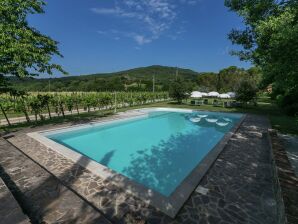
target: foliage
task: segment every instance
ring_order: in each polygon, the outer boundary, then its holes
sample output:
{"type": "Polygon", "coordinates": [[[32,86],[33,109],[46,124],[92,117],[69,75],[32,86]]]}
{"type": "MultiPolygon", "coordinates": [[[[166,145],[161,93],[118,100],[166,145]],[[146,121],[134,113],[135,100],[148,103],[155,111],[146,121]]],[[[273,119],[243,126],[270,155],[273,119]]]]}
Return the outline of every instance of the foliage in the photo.
{"type": "Polygon", "coordinates": [[[231,66],[226,68],[219,71],[219,73],[206,73],[202,74],[197,77],[198,89],[200,91],[207,92],[216,90],[219,92],[224,92],[235,91],[238,84],[241,80],[247,78],[251,79],[256,86],[260,84],[261,73],[259,69],[255,67],[253,67],[247,70],[233,66],[231,66]]]}
{"type": "Polygon", "coordinates": [[[51,61],[53,55],[63,56],[59,52],[57,46],[58,43],[49,37],[42,34],[34,28],[29,26],[27,20],[27,16],[30,14],[34,14],[43,13],[43,7],[45,4],[43,0],[1,0],[0,3],[0,74],[1,80],[4,75],[10,75],[19,77],[34,76],[41,73],[52,74],[53,70],[57,70],[63,73],[65,73],[61,66],[53,63],[51,61]]]}
{"type": "Polygon", "coordinates": [[[249,60],[262,69],[263,77],[262,84],[263,88],[270,84],[273,84],[273,95],[276,96],[280,94],[282,96],[280,105],[286,108],[291,108],[287,111],[293,114],[298,112],[297,102],[298,94],[298,65],[297,61],[298,55],[298,0],[281,1],[267,0],[257,0],[259,1],[249,0],[244,1],[238,0],[226,0],[225,3],[227,7],[236,12],[243,18],[246,26],[245,30],[232,30],[229,36],[233,43],[242,45],[243,49],[234,53],[244,60],[249,60]]]}
{"type": "MultiPolygon", "coordinates": [[[[98,74],[75,76],[67,76],[59,78],[36,79],[32,78],[25,78],[23,79],[9,78],[15,88],[26,91],[48,91],[52,90],[67,91],[85,91],[83,92],[94,91],[106,92],[109,91],[152,91],[153,87],[153,75],[155,78],[155,91],[166,91],[169,87],[169,80],[175,79],[176,68],[163,66],[148,66],[150,67],[138,68],[119,72],[103,74],[98,74]]],[[[189,81],[195,82],[199,73],[186,69],[177,68],[178,74],[186,80],[189,81]]]]}
{"type": "Polygon", "coordinates": [[[236,100],[242,102],[242,103],[246,103],[254,99],[255,99],[257,93],[257,89],[255,85],[253,84],[251,80],[246,79],[242,79],[244,80],[241,80],[236,89],[236,100]]]}
{"type": "Polygon", "coordinates": [[[56,113],[56,115],[65,117],[67,110],[72,113],[74,108],[79,115],[79,108],[83,108],[90,113],[91,108],[105,110],[112,108],[119,108],[145,104],[160,101],[168,100],[169,97],[167,92],[115,92],[75,92],[71,93],[67,92],[61,93],[54,92],[40,93],[25,93],[20,91],[16,91],[11,94],[0,94],[0,108],[3,115],[8,120],[7,115],[24,113],[27,118],[27,121],[30,121],[28,114],[32,114],[35,116],[35,120],[39,119],[45,119],[47,113],[49,118],[53,118],[51,114],[56,113]],[[113,100],[116,93],[117,101],[113,100]]]}
{"type": "Polygon", "coordinates": [[[11,89],[9,82],[8,83],[7,78],[0,74],[0,93],[5,93],[10,91],[11,89]]]}
{"type": "Polygon", "coordinates": [[[189,94],[191,90],[189,85],[181,78],[177,78],[176,80],[171,83],[169,90],[169,96],[175,100],[180,104],[183,102],[181,101],[188,98],[190,94],[189,94]]]}
{"type": "MultiPolygon", "coordinates": [[[[176,68],[161,66],[151,66],[144,68],[139,68],[115,73],[105,74],[99,74],[79,76],[69,76],[60,78],[40,79],[27,78],[22,80],[11,79],[14,88],[26,91],[47,91],[50,89],[62,91],[98,91],[102,92],[115,91],[134,91],[152,91],[153,87],[153,74],[155,77],[155,91],[168,91],[170,86],[171,80],[175,79],[176,68]]],[[[217,85],[218,73],[198,73],[190,70],[178,68],[178,75],[186,82],[191,83],[193,90],[198,90],[207,92],[216,90],[217,85]]],[[[233,66],[221,70],[221,75],[220,92],[234,91],[236,84],[243,78],[249,76],[254,76],[258,86],[260,73],[257,68],[253,68],[246,70],[233,66]]]]}

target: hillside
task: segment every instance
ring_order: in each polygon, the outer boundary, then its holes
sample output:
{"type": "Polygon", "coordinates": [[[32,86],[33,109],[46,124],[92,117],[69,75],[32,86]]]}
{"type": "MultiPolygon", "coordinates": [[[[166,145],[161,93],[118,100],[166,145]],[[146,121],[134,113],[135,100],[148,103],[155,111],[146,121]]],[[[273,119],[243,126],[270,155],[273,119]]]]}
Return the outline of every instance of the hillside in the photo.
{"type": "Polygon", "coordinates": [[[218,73],[199,73],[189,69],[161,66],[149,66],[112,73],[98,74],[75,76],[67,76],[60,78],[48,78],[44,79],[28,78],[20,80],[16,78],[11,78],[11,82],[16,89],[28,91],[116,91],[151,91],[153,84],[153,75],[155,78],[155,90],[160,91],[167,91],[171,82],[176,78],[176,71],[178,71],[178,75],[194,89],[204,91],[211,91],[215,90],[220,91],[234,91],[240,79],[247,77],[251,77],[258,83],[260,79],[260,73],[255,67],[247,70],[233,66],[223,69],[218,73]]]}
{"type": "Polygon", "coordinates": [[[112,73],[102,73],[77,76],[67,76],[60,78],[47,78],[43,79],[27,78],[20,80],[16,79],[12,79],[13,86],[20,90],[31,91],[101,91],[122,90],[126,89],[137,90],[141,89],[146,90],[152,89],[152,80],[154,75],[157,90],[163,90],[167,89],[168,83],[176,77],[176,71],[178,71],[178,75],[187,81],[196,81],[199,74],[196,72],[189,69],[161,66],[151,66],[147,67],[142,67],[118,72],[112,73]]]}

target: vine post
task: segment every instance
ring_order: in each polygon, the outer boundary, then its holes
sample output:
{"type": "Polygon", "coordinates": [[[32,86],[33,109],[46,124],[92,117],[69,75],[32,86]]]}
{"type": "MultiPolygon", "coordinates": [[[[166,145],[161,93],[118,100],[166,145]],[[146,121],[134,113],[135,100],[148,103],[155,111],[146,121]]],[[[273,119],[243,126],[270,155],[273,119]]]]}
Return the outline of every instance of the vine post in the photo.
{"type": "Polygon", "coordinates": [[[114,109],[114,113],[117,113],[117,95],[116,97],[117,93],[115,90],[114,95],[115,95],[114,98],[114,102],[115,104],[114,109]]]}

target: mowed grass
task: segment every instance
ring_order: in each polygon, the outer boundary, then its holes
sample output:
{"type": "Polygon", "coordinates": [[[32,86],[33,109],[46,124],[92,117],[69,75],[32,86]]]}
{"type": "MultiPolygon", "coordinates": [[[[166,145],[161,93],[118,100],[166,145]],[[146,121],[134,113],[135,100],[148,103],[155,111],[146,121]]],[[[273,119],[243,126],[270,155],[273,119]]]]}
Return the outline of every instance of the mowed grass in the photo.
{"type": "MultiPolygon", "coordinates": [[[[244,107],[234,108],[226,108],[219,106],[208,105],[194,106],[189,104],[189,102],[185,102],[182,104],[178,104],[174,102],[163,102],[143,105],[132,107],[124,108],[120,108],[116,110],[119,112],[123,112],[128,110],[141,108],[148,107],[160,107],[179,108],[183,108],[200,110],[220,112],[245,113],[256,114],[260,115],[267,116],[271,122],[272,128],[276,129],[282,133],[293,134],[298,135],[298,117],[293,117],[285,115],[274,103],[269,101],[266,102],[260,101],[257,106],[249,105],[244,107]]],[[[11,131],[27,127],[32,127],[45,125],[52,124],[60,124],[66,122],[78,123],[91,121],[99,118],[104,117],[110,116],[113,114],[113,110],[107,110],[105,111],[98,111],[80,114],[66,115],[65,118],[61,117],[56,117],[42,121],[34,121],[30,123],[24,123],[12,125],[11,127],[6,126],[1,127],[2,130],[7,131],[11,131]]]]}

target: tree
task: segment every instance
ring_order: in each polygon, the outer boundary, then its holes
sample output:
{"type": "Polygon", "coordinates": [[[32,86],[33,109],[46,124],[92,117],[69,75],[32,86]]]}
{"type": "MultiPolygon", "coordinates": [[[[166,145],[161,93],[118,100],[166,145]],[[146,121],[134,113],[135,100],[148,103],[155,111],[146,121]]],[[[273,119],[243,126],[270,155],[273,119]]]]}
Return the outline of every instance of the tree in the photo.
{"type": "Polygon", "coordinates": [[[1,75],[0,76],[0,94],[9,92],[11,89],[11,87],[8,81],[7,82],[7,78],[1,75]]]}
{"type": "Polygon", "coordinates": [[[66,73],[61,66],[51,62],[52,56],[55,55],[62,57],[57,47],[58,43],[49,37],[42,34],[34,28],[29,26],[27,20],[27,16],[30,14],[44,13],[43,7],[46,3],[42,0],[1,0],[0,3],[0,78],[6,75],[11,75],[19,77],[34,76],[41,74],[39,73],[48,74],[52,74],[53,70],[57,70],[65,74],[66,73]]]}
{"type": "Polygon", "coordinates": [[[298,0],[279,1],[271,0],[226,0],[225,5],[242,17],[246,26],[245,30],[232,30],[229,37],[234,44],[242,45],[243,49],[237,52],[232,52],[243,60],[247,60],[251,61],[261,69],[263,74],[262,87],[265,87],[273,83],[273,95],[281,95],[284,102],[280,105],[294,106],[292,110],[288,110],[294,114],[298,112],[296,102],[298,95],[298,65],[297,61],[298,55],[298,0]]]}
{"type": "Polygon", "coordinates": [[[41,121],[43,118],[41,112],[42,114],[42,107],[41,102],[37,99],[39,98],[34,97],[30,99],[29,104],[33,113],[34,113],[35,117],[35,121],[37,121],[37,117],[39,114],[41,121]]]}
{"type": "Polygon", "coordinates": [[[236,89],[236,100],[241,102],[245,104],[250,101],[254,99],[256,97],[257,89],[252,81],[247,79],[244,79],[240,81],[236,89]]]}
{"type": "Polygon", "coordinates": [[[50,107],[49,105],[51,100],[51,96],[47,94],[42,95],[38,94],[37,97],[37,98],[40,102],[42,108],[46,107],[48,112],[49,117],[50,119],[52,118],[51,115],[50,107]]]}
{"type": "Polygon", "coordinates": [[[3,100],[1,100],[0,103],[0,107],[1,111],[3,114],[9,126],[11,126],[11,124],[8,118],[6,111],[8,111],[12,106],[10,102],[7,102],[3,100]]]}
{"type": "Polygon", "coordinates": [[[26,118],[27,122],[30,122],[30,119],[27,111],[26,98],[29,95],[24,91],[16,90],[12,88],[8,88],[10,89],[8,90],[11,96],[16,97],[18,98],[17,103],[18,107],[17,105],[17,111],[23,112],[26,118]]]}
{"type": "Polygon", "coordinates": [[[169,90],[169,96],[175,100],[180,104],[181,104],[183,99],[187,99],[189,96],[190,89],[189,85],[186,82],[185,83],[183,79],[178,77],[176,80],[171,83],[169,90]]]}

